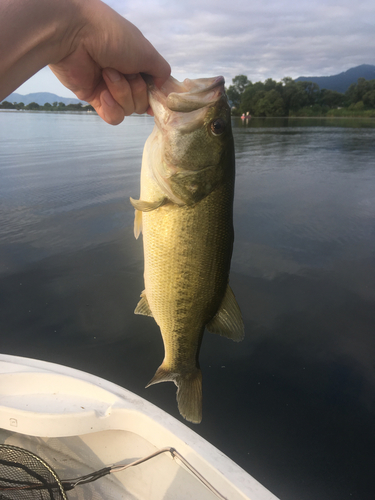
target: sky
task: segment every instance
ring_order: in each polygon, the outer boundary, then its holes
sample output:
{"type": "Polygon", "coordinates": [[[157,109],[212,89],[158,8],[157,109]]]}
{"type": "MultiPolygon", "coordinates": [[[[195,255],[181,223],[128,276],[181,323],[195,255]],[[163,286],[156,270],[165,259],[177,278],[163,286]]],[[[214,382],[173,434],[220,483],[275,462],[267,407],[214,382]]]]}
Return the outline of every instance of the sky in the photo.
{"type": "MultiPolygon", "coordinates": [[[[287,76],[294,78],[301,76],[325,76],[337,74],[359,64],[375,64],[375,0],[298,0],[198,0],[105,0],[107,4],[138,27],[149,40],[171,65],[173,76],[178,79],[206,77],[224,75],[228,87],[236,75],[245,74],[253,83],[271,78],[278,81],[287,76]]],[[[17,91],[22,94],[34,92],[51,92],[63,97],[75,96],[60,83],[48,68],[44,68],[21,86],[17,91]]]]}

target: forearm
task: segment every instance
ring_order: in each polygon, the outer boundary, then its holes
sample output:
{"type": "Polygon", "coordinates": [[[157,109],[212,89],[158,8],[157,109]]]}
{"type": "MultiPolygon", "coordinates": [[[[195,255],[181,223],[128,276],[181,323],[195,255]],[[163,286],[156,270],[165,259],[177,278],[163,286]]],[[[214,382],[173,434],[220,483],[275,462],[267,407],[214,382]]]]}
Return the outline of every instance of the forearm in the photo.
{"type": "Polygon", "coordinates": [[[170,75],[170,66],[136,27],[100,0],[0,0],[0,100],[3,99],[44,66],[49,65],[53,72],[66,87],[74,92],[78,98],[86,101],[93,105],[100,116],[109,123],[114,124],[120,123],[126,114],[147,112],[148,106],[147,85],[140,74],[146,73],[152,76],[156,85],[161,86],[170,75]]]}
{"type": "Polygon", "coordinates": [[[56,63],[69,54],[76,35],[80,28],[81,16],[81,3],[74,0],[1,0],[0,13],[0,100],[3,99],[39,70],[50,63],[56,63]]]}

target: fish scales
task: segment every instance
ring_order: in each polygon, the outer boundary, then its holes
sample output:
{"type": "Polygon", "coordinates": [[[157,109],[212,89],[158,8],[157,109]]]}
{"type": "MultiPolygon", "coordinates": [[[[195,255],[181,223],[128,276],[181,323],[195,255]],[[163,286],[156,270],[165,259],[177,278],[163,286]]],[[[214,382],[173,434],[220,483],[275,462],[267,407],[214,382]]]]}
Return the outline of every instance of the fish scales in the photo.
{"type": "Polygon", "coordinates": [[[148,303],[155,319],[161,330],[165,347],[165,362],[171,370],[195,367],[197,362],[197,352],[205,326],[212,318],[218,309],[228,283],[228,276],[233,238],[231,226],[232,197],[231,186],[223,185],[205,198],[194,207],[179,207],[168,205],[151,212],[143,214],[144,249],[145,259],[145,277],[148,303]]]}
{"type": "Polygon", "coordinates": [[[224,81],[221,77],[210,79],[186,80],[181,84],[171,77],[160,91],[149,82],[150,103],[155,115],[155,128],[145,144],[142,167],[140,200],[130,199],[136,210],[135,221],[135,236],[142,231],[145,263],[144,272],[145,289],[135,310],[137,314],[153,316],[160,328],[164,344],[165,358],[148,385],[172,380],[177,386],[177,401],[180,414],[189,421],[199,423],[202,417],[202,376],[199,366],[199,351],[205,329],[237,341],[242,340],[244,331],[241,313],[228,283],[233,241],[234,148],[230,120],[230,111],[224,91],[224,81]]]}

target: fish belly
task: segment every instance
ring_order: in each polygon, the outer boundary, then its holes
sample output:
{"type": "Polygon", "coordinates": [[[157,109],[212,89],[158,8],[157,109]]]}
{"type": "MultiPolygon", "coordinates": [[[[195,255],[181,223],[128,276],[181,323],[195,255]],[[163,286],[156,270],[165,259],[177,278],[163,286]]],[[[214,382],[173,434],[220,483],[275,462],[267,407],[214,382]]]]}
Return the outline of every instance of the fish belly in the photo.
{"type": "Polygon", "coordinates": [[[145,270],[145,291],[149,306],[157,323],[161,330],[165,347],[165,362],[171,370],[184,370],[197,366],[197,357],[201,339],[205,326],[217,312],[227,287],[233,240],[233,234],[230,192],[227,186],[223,186],[192,207],[170,204],[148,213],[143,213],[143,227],[145,270]]]}

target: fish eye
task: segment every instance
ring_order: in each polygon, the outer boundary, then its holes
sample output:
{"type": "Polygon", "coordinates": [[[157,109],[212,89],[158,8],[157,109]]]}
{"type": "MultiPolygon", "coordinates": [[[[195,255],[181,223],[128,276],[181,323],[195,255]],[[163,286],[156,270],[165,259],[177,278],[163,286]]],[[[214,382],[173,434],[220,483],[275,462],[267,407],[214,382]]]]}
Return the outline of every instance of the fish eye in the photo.
{"type": "Polygon", "coordinates": [[[213,135],[218,136],[222,134],[225,130],[226,126],[225,121],[221,118],[217,118],[211,122],[211,133],[212,131],[213,135]]]}

